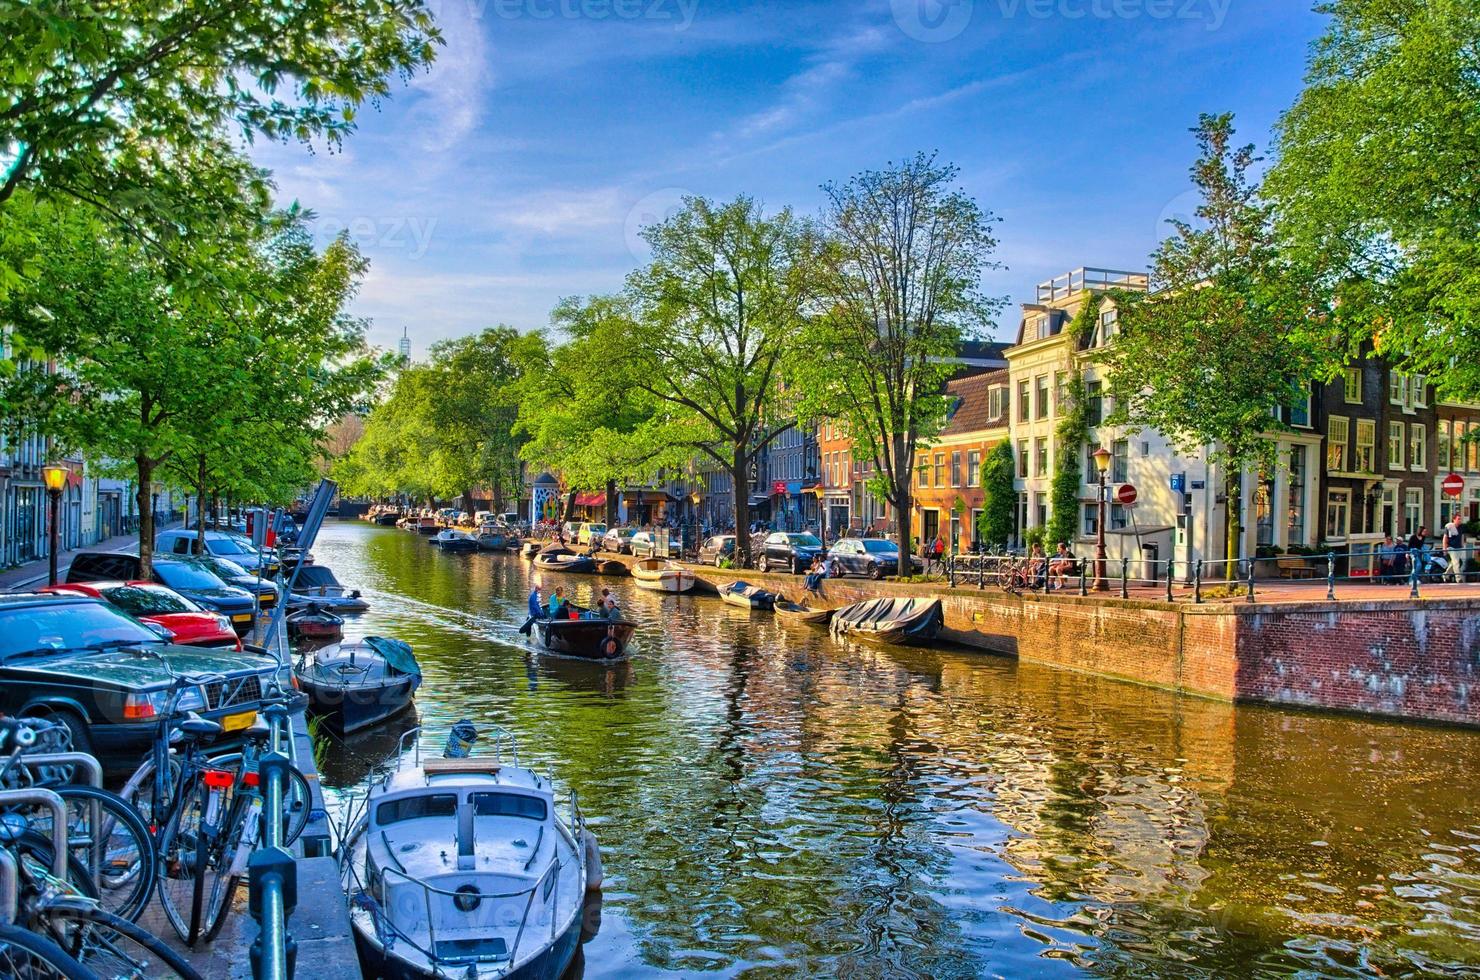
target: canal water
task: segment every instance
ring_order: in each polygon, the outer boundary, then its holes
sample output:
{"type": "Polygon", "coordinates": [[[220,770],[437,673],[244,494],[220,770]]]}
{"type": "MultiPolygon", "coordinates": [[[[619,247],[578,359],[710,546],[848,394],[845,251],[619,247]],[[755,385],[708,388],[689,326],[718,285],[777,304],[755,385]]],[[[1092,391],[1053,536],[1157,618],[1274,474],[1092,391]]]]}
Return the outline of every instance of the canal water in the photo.
{"type": "MultiPolygon", "coordinates": [[[[460,717],[517,732],[522,756],[576,790],[600,837],[607,874],[598,933],[585,947],[583,975],[954,977],[999,976],[1411,976],[1480,975],[1480,733],[1220,704],[962,651],[856,647],[703,597],[662,597],[633,588],[630,580],[560,576],[579,602],[600,586],[616,587],[629,615],[644,623],[633,660],[612,668],[539,656],[519,635],[533,568],[517,555],[443,555],[412,533],[349,522],[327,526],[314,553],[374,604],[349,633],[399,636],[413,644],[426,673],[417,709],[434,745],[460,717]]],[[[323,748],[330,796],[347,791],[394,749],[394,730],[323,748]]]]}

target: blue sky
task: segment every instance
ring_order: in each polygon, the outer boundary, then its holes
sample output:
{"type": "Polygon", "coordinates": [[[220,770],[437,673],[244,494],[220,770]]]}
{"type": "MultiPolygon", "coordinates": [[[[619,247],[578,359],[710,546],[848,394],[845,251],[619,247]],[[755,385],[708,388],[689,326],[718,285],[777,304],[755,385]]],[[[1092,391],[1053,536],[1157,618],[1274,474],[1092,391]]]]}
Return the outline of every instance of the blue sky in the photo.
{"type": "MultiPolygon", "coordinates": [[[[685,193],[720,198],[749,193],[769,208],[817,213],[821,184],[925,150],[959,166],[962,186],[999,217],[1001,271],[988,275],[983,288],[1017,303],[1032,297],[1034,284],[1081,265],[1142,269],[1167,217],[1191,210],[1187,171],[1194,149],[1189,130],[1200,112],[1234,111],[1244,138],[1265,145],[1273,122],[1299,91],[1308,45],[1323,25],[1302,0],[859,0],[847,3],[749,3],[714,0],[429,0],[448,41],[436,64],[377,109],[360,113],[360,127],[338,154],[273,145],[254,152],[275,173],[281,194],[317,212],[322,236],[348,227],[373,265],[355,309],[374,320],[371,340],[389,348],[407,327],[417,353],[433,341],[503,322],[525,330],[542,326],[558,297],[614,290],[644,255],[637,229],[671,211],[685,193]]],[[[1001,337],[1017,323],[1010,307],[996,331],[1001,337]]]]}

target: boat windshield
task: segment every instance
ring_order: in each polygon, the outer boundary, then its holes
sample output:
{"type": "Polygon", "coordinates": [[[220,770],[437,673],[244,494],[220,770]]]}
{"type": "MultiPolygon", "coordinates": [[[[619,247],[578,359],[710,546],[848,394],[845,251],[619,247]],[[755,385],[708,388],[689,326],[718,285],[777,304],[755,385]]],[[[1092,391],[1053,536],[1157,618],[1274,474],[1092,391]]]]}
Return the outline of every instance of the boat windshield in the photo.
{"type": "Polygon", "coordinates": [[[494,817],[509,816],[542,821],[548,816],[548,809],[544,801],[535,797],[506,793],[474,793],[471,797],[476,817],[494,817]]]}
{"type": "Polygon", "coordinates": [[[432,817],[450,817],[456,813],[457,799],[456,794],[435,794],[429,795],[406,797],[380,803],[376,809],[376,824],[382,827],[409,820],[432,817]]]}

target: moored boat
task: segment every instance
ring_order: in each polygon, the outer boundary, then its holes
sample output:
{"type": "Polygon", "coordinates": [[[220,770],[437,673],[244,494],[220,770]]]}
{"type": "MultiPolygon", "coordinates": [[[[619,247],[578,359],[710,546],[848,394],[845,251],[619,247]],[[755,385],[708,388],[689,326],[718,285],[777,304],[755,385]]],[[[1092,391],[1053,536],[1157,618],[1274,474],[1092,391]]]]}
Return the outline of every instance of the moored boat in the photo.
{"type": "Polygon", "coordinates": [[[475,537],[479,550],[486,551],[503,551],[509,547],[510,539],[506,533],[497,530],[484,528],[477,533],[475,537]]]}
{"type": "Polygon", "coordinates": [[[582,906],[587,890],[600,886],[599,854],[572,795],[567,814],[559,814],[550,780],[518,765],[517,749],[508,736],[509,755],[466,756],[471,725],[459,722],[448,742],[448,758],[420,758],[420,747],[400,754],[394,771],[370,785],[366,805],[347,833],[341,875],[350,900],[352,926],[365,975],[396,979],[433,977],[472,980],[561,977],[571,965],[580,939],[582,906]]]}
{"type": "Polygon", "coordinates": [[[777,616],[784,620],[796,623],[811,625],[826,625],[836,611],[832,609],[814,609],[803,603],[792,602],[784,597],[779,597],[775,603],[774,610],[777,616]]]}
{"type": "Polygon", "coordinates": [[[719,589],[721,598],[727,603],[744,608],[770,610],[774,608],[776,600],[775,594],[741,581],[736,581],[719,589]]]}
{"type": "Polygon", "coordinates": [[[538,541],[525,541],[520,549],[521,555],[527,559],[532,559],[538,555],[545,545],[538,541]]]}
{"type": "Polygon", "coordinates": [[[304,641],[321,642],[337,640],[342,637],[343,619],[324,609],[316,603],[311,603],[306,606],[288,614],[284,620],[289,638],[296,643],[304,641]]]}
{"type": "Polygon", "coordinates": [[[641,559],[631,566],[631,574],[638,586],[647,590],[675,593],[689,592],[694,586],[696,579],[693,572],[683,567],[658,558],[641,559]]]}
{"type": "Polygon", "coordinates": [[[465,553],[479,550],[478,541],[471,535],[464,531],[453,528],[448,528],[441,531],[433,538],[431,543],[444,551],[465,553]]]}
{"type": "Polygon", "coordinates": [[[629,568],[625,563],[617,559],[596,559],[598,572],[603,575],[620,576],[625,576],[629,575],[629,568]]]}
{"type": "Polygon", "coordinates": [[[301,657],[294,670],[301,690],[309,695],[311,710],[340,732],[352,732],[374,725],[407,709],[421,680],[421,669],[409,645],[401,641],[379,637],[367,637],[354,643],[328,646],[301,657]]]}
{"type": "Polygon", "coordinates": [[[441,529],[436,518],[431,516],[424,516],[416,519],[415,525],[415,529],[420,535],[429,537],[437,535],[441,529]]]}
{"type": "Polygon", "coordinates": [[[547,550],[535,556],[534,565],[542,570],[581,574],[594,574],[597,569],[596,561],[590,557],[565,550],[547,550]]]}
{"type": "Polygon", "coordinates": [[[835,635],[894,644],[925,644],[935,639],[944,623],[943,609],[941,599],[913,598],[876,598],[855,603],[837,610],[831,620],[831,632],[835,635]]]}
{"type": "Polygon", "coordinates": [[[297,577],[293,581],[293,590],[289,602],[295,605],[317,604],[328,611],[338,614],[362,612],[368,609],[369,605],[358,590],[351,590],[338,581],[333,571],[327,566],[315,564],[302,566],[297,572],[297,577]]]}

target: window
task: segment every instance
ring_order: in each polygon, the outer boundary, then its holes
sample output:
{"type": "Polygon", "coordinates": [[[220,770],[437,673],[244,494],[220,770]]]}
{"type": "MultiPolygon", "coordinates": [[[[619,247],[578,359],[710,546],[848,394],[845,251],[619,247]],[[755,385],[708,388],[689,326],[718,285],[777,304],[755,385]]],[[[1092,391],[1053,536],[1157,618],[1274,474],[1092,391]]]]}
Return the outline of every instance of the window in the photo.
{"type": "Polygon", "coordinates": [[[1048,440],[1044,438],[1035,439],[1035,476],[1040,477],[1047,476],[1049,468],[1049,459],[1048,440]]]}
{"type": "Polygon", "coordinates": [[[1021,423],[1030,421],[1031,414],[1029,381],[1023,380],[1018,383],[1018,419],[1021,423]]]}
{"type": "Polygon", "coordinates": [[[1477,423],[1472,422],[1467,426],[1465,447],[1466,469],[1473,472],[1480,469],[1480,438],[1477,438],[1477,423]]]}
{"type": "Polygon", "coordinates": [[[1299,400],[1287,410],[1289,423],[1292,427],[1311,428],[1311,395],[1307,392],[1303,399],[1299,400]]]}
{"type": "Polygon", "coordinates": [[[1331,416],[1328,423],[1327,446],[1327,467],[1329,471],[1346,471],[1348,464],[1349,438],[1349,420],[1345,417],[1331,416]]]}
{"type": "Polygon", "coordinates": [[[1438,422],[1437,435],[1437,456],[1438,464],[1441,470],[1451,470],[1455,468],[1453,455],[1452,424],[1449,420],[1442,420],[1438,422]]]}
{"type": "Polygon", "coordinates": [[[1049,380],[1047,375],[1037,377],[1035,381],[1036,394],[1035,403],[1036,410],[1035,414],[1037,419],[1041,420],[1049,417],[1049,380]]]}
{"type": "Polygon", "coordinates": [[[1375,472],[1375,435],[1376,425],[1375,421],[1367,419],[1358,419],[1356,429],[1356,448],[1355,461],[1357,471],[1364,473],[1375,472]]]}
{"type": "Polygon", "coordinates": [[[1020,440],[1018,444],[1018,476],[1021,478],[1027,478],[1029,474],[1028,470],[1029,464],[1029,450],[1027,440],[1020,440]]]}
{"type": "Polygon", "coordinates": [[[1349,404],[1360,404],[1362,400],[1362,369],[1358,365],[1345,368],[1344,375],[1344,401],[1349,404]]]}
{"type": "Polygon", "coordinates": [[[1417,532],[1424,524],[1423,511],[1424,492],[1422,488],[1410,488],[1405,490],[1404,497],[1404,506],[1405,534],[1411,535],[1417,532]]]}
{"type": "Polygon", "coordinates": [[[1287,507],[1287,545],[1304,545],[1306,539],[1305,530],[1306,497],[1305,490],[1307,462],[1307,446],[1293,446],[1290,450],[1287,507]]]}
{"type": "Polygon", "coordinates": [[[1261,472],[1254,487],[1252,501],[1255,515],[1256,545],[1266,546],[1274,545],[1274,481],[1267,472],[1261,472]]]}
{"type": "Polygon", "coordinates": [[[1110,478],[1112,483],[1121,484],[1129,482],[1128,464],[1129,454],[1129,445],[1127,440],[1117,440],[1112,443],[1112,461],[1110,478]]]}
{"type": "Polygon", "coordinates": [[[1048,522],[1048,514],[1047,493],[1035,493],[1034,498],[1035,516],[1036,526],[1041,527],[1046,526],[1048,522]]]}
{"type": "Polygon", "coordinates": [[[962,454],[958,451],[951,452],[951,487],[960,487],[962,478],[962,454]]]}
{"type": "Polygon", "coordinates": [[[1395,485],[1388,484],[1383,487],[1381,495],[1379,522],[1378,530],[1385,534],[1390,534],[1396,536],[1400,533],[1400,529],[1396,527],[1397,507],[1397,491],[1395,485]]]}
{"type": "Polygon", "coordinates": [[[1067,372],[1056,372],[1055,379],[1055,414],[1060,416],[1064,414],[1068,407],[1069,396],[1068,391],[1067,372]]]}
{"type": "Polygon", "coordinates": [[[403,821],[429,817],[448,817],[456,814],[457,798],[455,794],[436,794],[438,795],[408,797],[380,803],[376,809],[376,825],[386,826],[403,821]]]}
{"type": "Polygon", "coordinates": [[[1029,322],[1029,326],[1028,335],[1033,339],[1044,339],[1051,335],[1050,324],[1050,317],[1044,314],[1040,314],[1033,317],[1029,322]]]}
{"type": "Polygon", "coordinates": [[[1394,469],[1400,469],[1404,466],[1405,444],[1405,424],[1400,421],[1393,421],[1389,423],[1388,446],[1388,467],[1394,469]]]}
{"type": "Polygon", "coordinates": [[[1083,534],[1088,537],[1095,537],[1098,533],[1098,504],[1085,504],[1083,507],[1083,534]]]}
{"type": "Polygon", "coordinates": [[[1081,457],[1084,461],[1085,469],[1085,484],[1091,486],[1098,486],[1100,479],[1099,471],[1093,455],[1088,446],[1081,447],[1081,457]]]}
{"type": "Polygon", "coordinates": [[[967,455],[967,486],[972,487],[976,487],[980,485],[980,462],[981,454],[979,450],[970,450],[967,455]]]}
{"type": "Polygon", "coordinates": [[[1128,509],[1123,505],[1119,503],[1111,503],[1109,510],[1109,520],[1110,530],[1122,530],[1129,526],[1128,509]]]}
{"type": "Polygon", "coordinates": [[[930,485],[930,477],[929,468],[926,455],[921,454],[917,463],[918,481],[919,488],[928,488],[930,485]]]}
{"type": "Polygon", "coordinates": [[[1107,344],[1118,334],[1118,309],[1112,308],[1099,313],[1099,333],[1101,346],[1107,344]]]}
{"type": "Polygon", "coordinates": [[[1098,381],[1089,381],[1086,386],[1087,410],[1087,425],[1092,427],[1100,425],[1103,420],[1103,402],[1102,383],[1098,381]]]}
{"type": "Polygon", "coordinates": [[[1408,385],[1406,375],[1393,370],[1390,374],[1389,387],[1389,400],[1391,404],[1401,406],[1407,404],[1408,394],[1408,385]]]}
{"type": "Polygon", "coordinates": [[[934,487],[945,487],[945,453],[936,453],[934,456],[934,487]]]}
{"type": "Polygon", "coordinates": [[[1418,408],[1427,408],[1427,386],[1423,375],[1414,375],[1410,382],[1409,391],[1412,406],[1418,408]]]}
{"type": "Polygon", "coordinates": [[[1412,470],[1425,470],[1427,466],[1427,439],[1426,426],[1421,424],[1410,424],[1409,429],[1410,461],[1412,470]]]}
{"type": "Polygon", "coordinates": [[[547,817],[547,807],[544,801],[537,798],[508,793],[474,793],[471,797],[475,817],[516,817],[533,820],[542,821],[547,817]]]}
{"type": "Polygon", "coordinates": [[[1007,388],[1000,386],[994,386],[989,389],[989,416],[993,419],[1003,418],[1007,413],[1007,388]]]}
{"type": "Polygon", "coordinates": [[[1346,541],[1349,529],[1349,512],[1350,490],[1328,490],[1326,528],[1326,539],[1333,542],[1346,541]]]}

